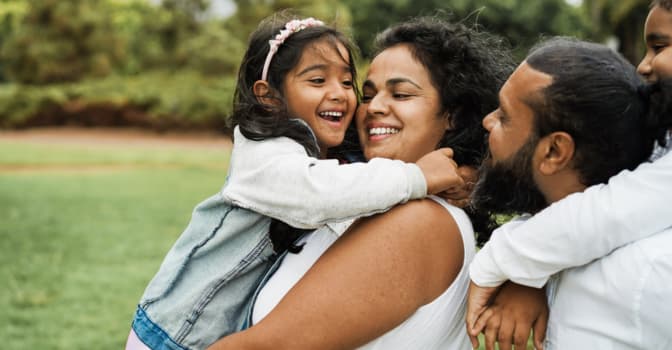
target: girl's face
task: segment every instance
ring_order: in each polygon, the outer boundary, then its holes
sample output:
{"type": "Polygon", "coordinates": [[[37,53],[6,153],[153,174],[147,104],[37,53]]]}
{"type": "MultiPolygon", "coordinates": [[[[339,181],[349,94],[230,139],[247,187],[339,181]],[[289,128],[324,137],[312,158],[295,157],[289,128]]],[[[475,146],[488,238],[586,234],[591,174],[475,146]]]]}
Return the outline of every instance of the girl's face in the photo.
{"type": "Polygon", "coordinates": [[[672,11],[669,11],[659,6],[655,6],[649,13],[645,25],[645,38],[647,49],[646,54],[638,66],[638,72],[644,76],[647,81],[654,82],[661,78],[665,78],[672,77],[672,11]]]}
{"type": "Polygon", "coordinates": [[[357,102],[353,85],[353,78],[350,72],[350,63],[347,49],[341,44],[334,44],[324,39],[307,46],[304,51],[297,65],[287,73],[283,85],[283,90],[290,114],[303,120],[311,127],[318,141],[322,158],[326,155],[327,149],[342,144],[346,129],[353,117],[356,108],[357,102]]]}
{"type": "Polygon", "coordinates": [[[359,137],[366,159],[380,157],[414,162],[427,153],[436,149],[449,124],[447,116],[440,116],[440,97],[426,68],[414,58],[408,46],[401,44],[386,49],[376,56],[372,62],[362,90],[363,97],[356,118],[359,137]]]}

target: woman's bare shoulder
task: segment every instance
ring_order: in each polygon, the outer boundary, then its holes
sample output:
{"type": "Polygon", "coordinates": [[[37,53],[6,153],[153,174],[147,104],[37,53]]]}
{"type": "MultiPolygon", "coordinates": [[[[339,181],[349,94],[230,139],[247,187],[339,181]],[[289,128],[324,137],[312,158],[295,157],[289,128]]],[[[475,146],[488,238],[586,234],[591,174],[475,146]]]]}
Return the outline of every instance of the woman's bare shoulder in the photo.
{"type": "MultiPolygon", "coordinates": [[[[397,252],[398,258],[408,263],[395,267],[400,270],[408,269],[409,275],[424,276],[416,286],[422,286],[425,303],[431,301],[443,292],[452,282],[462,268],[464,261],[464,244],[460,230],[455,220],[449,211],[436,201],[429,199],[420,199],[398,205],[387,212],[363,219],[352,227],[344,236],[357,239],[352,236],[378,237],[378,243],[369,245],[368,249],[380,249],[397,252]]],[[[359,244],[353,242],[351,247],[359,244]]]]}
{"type": "Polygon", "coordinates": [[[449,210],[435,200],[429,199],[417,199],[396,206],[387,212],[378,215],[378,221],[404,225],[437,232],[460,231],[455,219],[449,210]]]}

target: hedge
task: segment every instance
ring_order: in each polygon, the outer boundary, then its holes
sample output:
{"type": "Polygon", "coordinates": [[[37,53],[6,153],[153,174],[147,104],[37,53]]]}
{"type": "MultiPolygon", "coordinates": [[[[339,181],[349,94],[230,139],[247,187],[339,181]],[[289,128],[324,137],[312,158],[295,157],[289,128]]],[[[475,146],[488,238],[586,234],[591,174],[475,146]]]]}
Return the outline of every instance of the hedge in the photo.
{"type": "Polygon", "coordinates": [[[24,128],[34,126],[70,125],[97,126],[136,126],[157,129],[172,129],[177,128],[200,129],[225,128],[231,112],[235,81],[233,77],[206,77],[194,71],[182,70],[178,72],[152,72],[134,76],[121,76],[117,75],[98,80],[90,80],[75,83],[37,86],[12,84],[0,84],[0,128],[24,128]]]}

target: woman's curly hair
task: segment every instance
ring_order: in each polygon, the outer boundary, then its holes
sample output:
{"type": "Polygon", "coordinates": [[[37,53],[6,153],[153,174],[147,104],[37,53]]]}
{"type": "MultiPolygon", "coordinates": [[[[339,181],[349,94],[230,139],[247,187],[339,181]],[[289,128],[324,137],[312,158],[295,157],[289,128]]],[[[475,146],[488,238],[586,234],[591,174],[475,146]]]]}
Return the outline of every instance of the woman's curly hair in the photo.
{"type": "MultiPolygon", "coordinates": [[[[452,23],[437,16],[418,17],[388,28],[377,36],[374,46],[376,53],[397,45],[407,45],[416,59],[426,68],[429,73],[433,84],[439,93],[441,110],[440,115],[450,119],[451,129],[447,130],[438,146],[453,148],[455,161],[461,165],[479,166],[487,153],[486,131],[482,126],[482,118],[498,107],[498,96],[499,90],[515,67],[510,51],[502,38],[473,27],[468,27],[461,23],[452,23]]],[[[486,241],[495,224],[490,215],[486,213],[478,213],[468,207],[467,211],[478,234],[479,244],[486,241]]]]}
{"type": "Polygon", "coordinates": [[[450,120],[452,128],[448,130],[439,145],[453,148],[456,162],[462,165],[479,165],[486,152],[487,144],[484,137],[486,132],[481,125],[483,117],[498,107],[498,91],[513,70],[514,64],[510,52],[501,38],[474,27],[470,28],[460,23],[451,23],[436,16],[415,18],[389,28],[377,36],[374,46],[376,54],[395,45],[403,44],[409,46],[414,56],[428,71],[441,99],[441,114],[447,116],[450,120]]]}

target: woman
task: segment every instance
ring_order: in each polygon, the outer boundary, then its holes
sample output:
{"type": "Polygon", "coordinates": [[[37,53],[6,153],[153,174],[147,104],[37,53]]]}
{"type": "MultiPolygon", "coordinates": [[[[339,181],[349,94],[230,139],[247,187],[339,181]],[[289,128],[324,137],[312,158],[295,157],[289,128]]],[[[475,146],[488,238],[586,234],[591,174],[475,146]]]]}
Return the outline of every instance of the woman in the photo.
{"type": "MultiPolygon", "coordinates": [[[[252,313],[253,327],[216,342],[211,349],[271,348],[312,349],[346,348],[469,349],[470,343],[464,327],[464,304],[468,280],[467,267],[475,252],[472,225],[464,212],[440,199],[433,198],[408,202],[382,214],[349,223],[330,224],[301,239],[302,250],[297,254],[288,254],[260,291],[252,313]]],[[[385,157],[411,162],[439,147],[452,146],[457,163],[477,165],[484,154],[484,131],[480,125],[481,118],[497,105],[497,91],[512,67],[510,58],[494,38],[467,28],[431,18],[420,18],[393,27],[380,34],[377,40],[379,50],[371,65],[364,85],[362,102],[356,117],[358,133],[366,158],[385,157]]]]}

